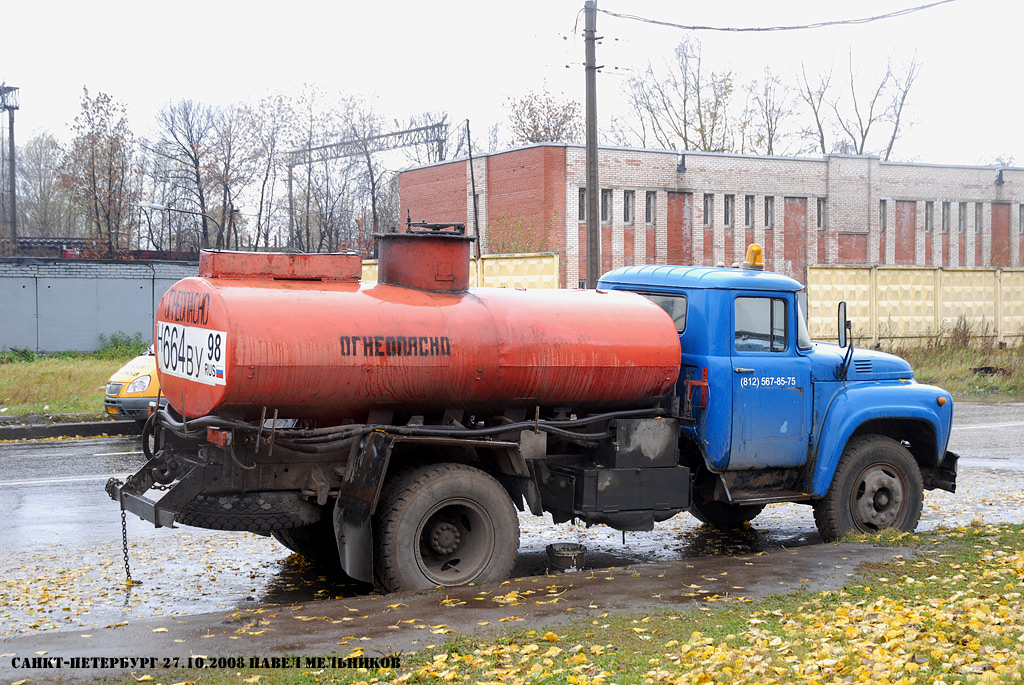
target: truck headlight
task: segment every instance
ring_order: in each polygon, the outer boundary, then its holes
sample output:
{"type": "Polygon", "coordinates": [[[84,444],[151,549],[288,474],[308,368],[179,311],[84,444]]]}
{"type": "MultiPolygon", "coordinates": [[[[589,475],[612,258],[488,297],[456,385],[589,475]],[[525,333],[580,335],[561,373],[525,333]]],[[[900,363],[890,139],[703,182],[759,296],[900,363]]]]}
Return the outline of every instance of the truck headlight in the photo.
{"type": "Polygon", "coordinates": [[[141,393],[148,389],[152,378],[148,375],[144,375],[137,378],[130,383],[126,389],[126,393],[141,393]]]}

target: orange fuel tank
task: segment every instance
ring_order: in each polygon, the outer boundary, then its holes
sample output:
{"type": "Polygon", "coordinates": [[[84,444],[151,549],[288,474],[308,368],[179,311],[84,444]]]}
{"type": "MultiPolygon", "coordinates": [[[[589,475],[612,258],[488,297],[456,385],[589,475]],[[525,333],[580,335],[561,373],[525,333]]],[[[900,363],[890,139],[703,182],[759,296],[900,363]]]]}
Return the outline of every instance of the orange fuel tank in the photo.
{"type": "Polygon", "coordinates": [[[182,279],[162,297],[155,327],[155,341],[162,386],[170,404],[188,418],[214,414],[249,420],[259,418],[263,407],[281,417],[363,421],[371,409],[390,409],[415,415],[456,407],[479,415],[512,407],[621,408],[670,392],[680,370],[680,346],[674,323],[663,310],[642,296],[621,292],[468,288],[468,238],[398,234],[380,240],[380,283],[358,282],[362,262],[355,255],[306,255],[203,252],[199,277],[182,279]]]}

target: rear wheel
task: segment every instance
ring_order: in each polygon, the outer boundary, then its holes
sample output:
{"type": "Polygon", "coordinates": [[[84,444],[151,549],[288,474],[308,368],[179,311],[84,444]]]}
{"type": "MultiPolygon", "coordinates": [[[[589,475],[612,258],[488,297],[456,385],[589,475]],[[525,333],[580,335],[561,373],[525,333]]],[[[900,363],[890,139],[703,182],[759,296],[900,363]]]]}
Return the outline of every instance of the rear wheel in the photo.
{"type": "Polygon", "coordinates": [[[752,520],[762,512],[765,504],[738,504],[714,500],[712,496],[719,477],[703,466],[698,466],[689,513],[702,522],[722,532],[733,530],[752,520]]]}
{"type": "Polygon", "coordinates": [[[712,527],[723,532],[735,529],[752,520],[763,511],[766,505],[747,505],[722,502],[711,500],[699,501],[696,495],[689,511],[694,517],[712,527]]]}
{"type": "Polygon", "coordinates": [[[923,506],[923,481],[918,465],[907,449],[897,441],[884,436],[872,435],[852,439],[844,451],[829,490],[825,497],[814,504],[814,516],[817,527],[824,541],[833,541],[849,533],[872,533],[888,528],[909,532],[916,529],[923,506]]]}
{"type": "Polygon", "coordinates": [[[319,521],[309,525],[283,529],[272,532],[272,536],[288,549],[303,556],[309,561],[335,574],[342,573],[332,514],[333,507],[330,503],[322,509],[323,513],[319,521]]]}
{"type": "Polygon", "coordinates": [[[507,578],[515,561],[519,540],[518,517],[507,492],[493,477],[478,469],[463,464],[437,464],[398,474],[384,486],[374,519],[374,570],[378,585],[386,591],[415,590],[507,578]]]}

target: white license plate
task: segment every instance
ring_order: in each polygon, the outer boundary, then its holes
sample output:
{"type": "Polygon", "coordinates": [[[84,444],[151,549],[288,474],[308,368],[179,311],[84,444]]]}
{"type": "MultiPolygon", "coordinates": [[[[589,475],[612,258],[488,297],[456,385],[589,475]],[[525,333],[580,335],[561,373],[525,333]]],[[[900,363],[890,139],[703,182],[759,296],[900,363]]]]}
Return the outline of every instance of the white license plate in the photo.
{"type": "Polygon", "coordinates": [[[158,323],[156,353],[160,370],[167,374],[209,385],[226,385],[226,332],[209,329],[170,323],[162,321],[158,323]]]}

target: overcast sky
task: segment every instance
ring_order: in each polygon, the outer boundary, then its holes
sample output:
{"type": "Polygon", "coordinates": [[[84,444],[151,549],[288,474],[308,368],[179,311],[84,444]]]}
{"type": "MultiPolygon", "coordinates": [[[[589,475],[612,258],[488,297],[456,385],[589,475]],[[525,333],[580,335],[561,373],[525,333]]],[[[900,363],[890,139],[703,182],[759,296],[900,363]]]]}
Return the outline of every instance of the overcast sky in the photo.
{"type": "MultiPolygon", "coordinates": [[[[582,0],[524,0],[505,2],[441,0],[240,2],[219,0],[178,0],[174,3],[22,0],[5,4],[0,52],[0,79],[20,88],[20,109],[16,115],[17,144],[46,129],[62,137],[80,109],[82,87],[106,93],[128,106],[132,130],[146,136],[161,105],[187,97],[213,106],[256,99],[269,92],[297,93],[304,83],[374,99],[377,111],[398,120],[423,111],[447,111],[455,123],[469,118],[476,134],[507,118],[506,99],[546,85],[552,92],[583,101],[582,0]]],[[[795,74],[804,60],[810,71],[834,65],[834,83],[845,81],[850,50],[865,81],[878,74],[891,53],[899,64],[916,54],[923,67],[911,96],[910,127],[895,149],[894,158],[940,164],[988,164],[999,154],[1024,167],[1020,41],[1024,4],[1015,0],[961,0],[920,12],[866,25],[756,34],[699,32],[708,68],[732,69],[740,82],[758,77],[766,64],[783,76],[795,74]]],[[[865,17],[923,4],[929,0],[863,0],[843,3],[814,0],[683,2],[676,0],[598,0],[599,9],[685,24],[768,26],[865,17]]],[[[604,121],[620,106],[622,81],[630,74],[670,57],[683,34],[680,30],[598,14],[598,63],[606,66],[598,81],[600,118],[604,121]]]]}

